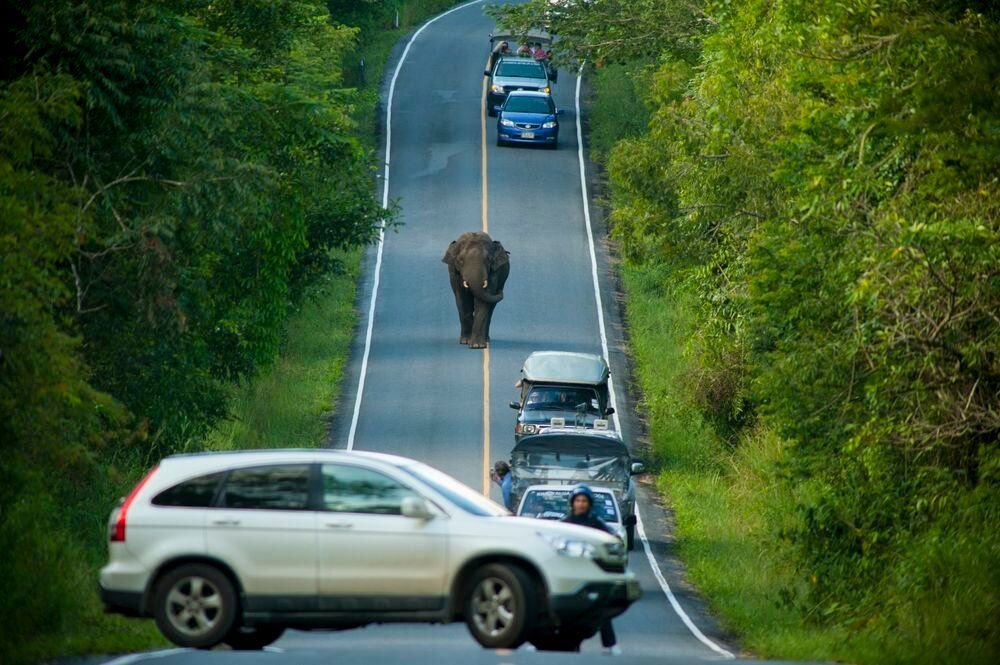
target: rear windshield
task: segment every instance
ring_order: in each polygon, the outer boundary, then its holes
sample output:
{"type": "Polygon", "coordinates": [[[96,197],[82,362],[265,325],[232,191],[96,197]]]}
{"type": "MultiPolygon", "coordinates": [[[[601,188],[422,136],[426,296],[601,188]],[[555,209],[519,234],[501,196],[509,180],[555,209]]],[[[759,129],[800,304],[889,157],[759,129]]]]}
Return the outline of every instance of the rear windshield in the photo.
{"type": "Polygon", "coordinates": [[[510,62],[506,61],[499,64],[495,75],[503,77],[516,77],[521,78],[546,79],[546,73],[543,65],[531,61],[525,62],[510,62]]]}
{"type": "Polygon", "coordinates": [[[504,107],[504,111],[541,114],[553,114],[554,110],[550,99],[546,97],[528,96],[516,96],[512,95],[508,99],[504,107]]]}

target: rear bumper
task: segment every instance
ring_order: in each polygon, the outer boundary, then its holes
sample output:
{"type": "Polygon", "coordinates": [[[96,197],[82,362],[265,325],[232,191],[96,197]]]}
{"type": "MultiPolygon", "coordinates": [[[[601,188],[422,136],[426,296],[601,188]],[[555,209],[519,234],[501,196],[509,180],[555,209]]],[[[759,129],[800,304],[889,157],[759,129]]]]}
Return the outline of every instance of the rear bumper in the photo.
{"type": "Polygon", "coordinates": [[[550,602],[551,612],[558,625],[586,625],[597,627],[605,620],[621,615],[641,594],[639,582],[633,577],[610,582],[602,582],[588,583],[572,594],[565,594],[553,596],[550,602]]]}
{"type": "Polygon", "coordinates": [[[99,585],[99,592],[106,613],[135,617],[145,616],[144,609],[144,598],[141,592],[109,590],[99,585]]]}

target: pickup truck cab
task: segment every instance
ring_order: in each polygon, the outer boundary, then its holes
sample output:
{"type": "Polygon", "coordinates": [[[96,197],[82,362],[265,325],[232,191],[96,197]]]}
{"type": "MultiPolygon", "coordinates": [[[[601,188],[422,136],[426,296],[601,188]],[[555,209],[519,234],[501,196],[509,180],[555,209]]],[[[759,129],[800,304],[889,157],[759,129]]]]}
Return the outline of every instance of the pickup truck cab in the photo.
{"type": "Polygon", "coordinates": [[[551,94],[551,84],[545,64],[530,58],[511,56],[503,56],[496,59],[495,64],[491,70],[484,71],[484,75],[488,77],[486,97],[486,109],[489,116],[494,117],[507,98],[510,91],[521,90],[551,94]]]}

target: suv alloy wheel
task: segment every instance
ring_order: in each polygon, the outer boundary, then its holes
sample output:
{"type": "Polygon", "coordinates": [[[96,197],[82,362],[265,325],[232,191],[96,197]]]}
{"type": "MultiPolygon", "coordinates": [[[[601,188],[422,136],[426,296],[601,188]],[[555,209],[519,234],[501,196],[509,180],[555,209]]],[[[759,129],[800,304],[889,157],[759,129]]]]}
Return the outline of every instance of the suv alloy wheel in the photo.
{"type": "Polygon", "coordinates": [[[503,564],[489,564],[477,570],[468,582],[464,605],[465,620],[472,636],[485,648],[516,648],[522,644],[533,629],[538,615],[538,604],[533,585],[525,572],[520,567],[503,564]]]}
{"type": "Polygon", "coordinates": [[[206,564],[188,564],[169,571],[157,583],[153,601],[156,624],[166,637],[179,646],[206,649],[219,644],[231,631],[237,617],[237,598],[230,580],[218,569],[206,564]]]}

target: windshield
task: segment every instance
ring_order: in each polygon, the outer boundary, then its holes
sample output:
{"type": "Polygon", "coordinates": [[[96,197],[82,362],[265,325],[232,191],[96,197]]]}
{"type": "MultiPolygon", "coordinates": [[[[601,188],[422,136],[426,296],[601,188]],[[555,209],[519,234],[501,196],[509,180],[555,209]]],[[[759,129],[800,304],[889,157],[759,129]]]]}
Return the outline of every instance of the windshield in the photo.
{"type": "Polygon", "coordinates": [[[531,61],[523,62],[506,62],[499,63],[495,76],[540,79],[546,79],[546,73],[543,65],[531,61]]]}
{"type": "Polygon", "coordinates": [[[408,465],[399,468],[429,486],[457,507],[468,513],[478,516],[501,516],[509,514],[504,508],[446,474],[431,467],[421,464],[408,465]]]}
{"type": "MultiPolygon", "coordinates": [[[[526,493],[520,509],[519,515],[544,519],[562,519],[568,511],[571,488],[563,490],[530,490],[526,493]]],[[[619,519],[613,495],[606,492],[594,492],[594,504],[591,512],[604,521],[610,523],[617,523],[619,519]]]]}
{"type": "Polygon", "coordinates": [[[504,111],[513,112],[544,114],[550,115],[555,113],[551,100],[547,97],[511,95],[504,106],[504,111]]]}
{"type": "Polygon", "coordinates": [[[549,387],[543,386],[532,388],[525,398],[522,416],[522,421],[526,423],[546,423],[554,416],[564,415],[570,423],[578,414],[581,420],[591,425],[594,418],[600,415],[597,391],[591,388],[565,387],[549,387]]]}

